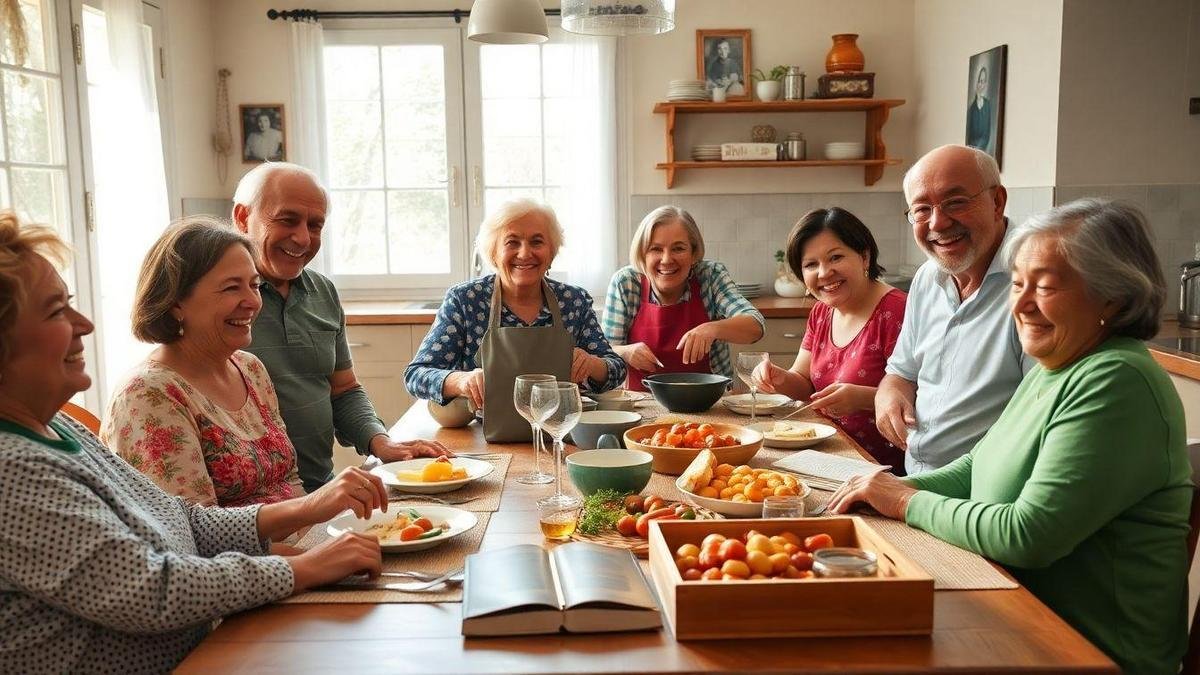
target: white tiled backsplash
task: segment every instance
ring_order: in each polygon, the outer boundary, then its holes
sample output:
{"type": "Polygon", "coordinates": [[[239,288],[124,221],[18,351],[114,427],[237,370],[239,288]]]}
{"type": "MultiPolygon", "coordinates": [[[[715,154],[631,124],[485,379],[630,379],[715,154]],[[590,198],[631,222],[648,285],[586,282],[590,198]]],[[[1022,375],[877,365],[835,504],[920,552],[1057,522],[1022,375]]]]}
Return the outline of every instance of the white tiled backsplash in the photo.
{"type": "MultiPolygon", "coordinates": [[[[785,248],[787,235],[796,221],[811,209],[838,206],[858,216],[870,229],[879,247],[881,264],[891,272],[899,272],[901,266],[919,266],[926,258],[914,241],[911,228],[904,215],[906,205],[902,192],[691,195],[657,194],[633,195],[630,201],[629,232],[635,229],[643,216],[658,206],[672,204],[689,211],[696,220],[705,240],[707,258],[726,263],[737,282],[762,284],[770,290],[776,275],[775,251],[785,248]]],[[[1015,222],[1020,222],[1030,214],[1051,207],[1053,190],[1049,187],[1009,189],[1008,215],[1015,222]]]]}

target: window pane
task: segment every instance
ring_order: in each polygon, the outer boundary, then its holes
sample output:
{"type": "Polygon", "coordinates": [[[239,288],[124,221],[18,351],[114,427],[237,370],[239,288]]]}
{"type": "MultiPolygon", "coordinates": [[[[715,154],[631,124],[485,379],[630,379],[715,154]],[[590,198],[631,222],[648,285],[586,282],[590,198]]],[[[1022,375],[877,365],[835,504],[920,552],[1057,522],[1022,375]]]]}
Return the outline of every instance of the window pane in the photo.
{"type": "Polygon", "coordinates": [[[324,49],[325,87],[327,101],[376,101],[380,95],[379,68],[379,49],[373,46],[332,46],[324,49]]]}
{"type": "Polygon", "coordinates": [[[379,102],[345,102],[329,101],[327,110],[328,118],[327,137],[329,149],[330,180],[332,187],[383,187],[383,141],[379,102]]]}
{"type": "Polygon", "coordinates": [[[329,234],[328,241],[332,273],[342,275],[366,275],[387,273],[384,195],[383,191],[350,191],[338,190],[331,193],[333,207],[325,231],[329,234]]]}
{"type": "Polygon", "coordinates": [[[388,159],[388,187],[438,187],[444,191],[446,187],[441,187],[446,181],[447,167],[445,140],[438,138],[423,140],[389,140],[387,147],[388,159]]]}
{"type": "Polygon", "coordinates": [[[535,98],[527,99],[508,99],[484,101],[482,109],[483,131],[485,138],[518,137],[536,137],[541,134],[542,122],[540,107],[540,99],[535,98]]]}
{"type": "Polygon", "coordinates": [[[61,97],[59,81],[53,79],[5,71],[4,76],[5,114],[7,123],[9,155],[13,161],[46,164],[63,164],[61,133],[63,126],[60,105],[61,97]]]}
{"type": "Polygon", "coordinates": [[[415,101],[442,104],[445,98],[444,77],[444,59],[443,48],[439,45],[412,45],[408,46],[389,46],[382,49],[384,80],[384,98],[390,101],[394,100],[415,101]]]}
{"type": "Polygon", "coordinates": [[[489,188],[485,190],[485,213],[492,213],[502,204],[507,201],[520,198],[531,198],[537,200],[544,200],[543,190],[538,187],[530,187],[526,188],[499,189],[489,188]]]}
{"type": "Polygon", "coordinates": [[[539,45],[483,45],[480,49],[481,73],[481,89],[483,98],[520,97],[538,97],[541,93],[539,45]]]}
{"type": "Polygon", "coordinates": [[[414,190],[410,191],[388,191],[388,210],[391,274],[443,274],[451,272],[448,200],[445,190],[414,190]]]}
{"type": "Polygon", "coordinates": [[[55,47],[53,23],[49,16],[50,8],[48,0],[20,0],[20,10],[24,19],[27,44],[27,57],[23,63],[17,64],[11,31],[5,30],[2,44],[0,44],[0,61],[7,64],[19,65],[31,69],[52,72],[57,72],[57,60],[52,53],[55,47]]]}
{"type": "Polygon", "coordinates": [[[574,71],[576,65],[572,50],[581,48],[558,44],[548,44],[542,46],[542,57],[544,92],[545,97],[562,97],[571,95],[573,88],[573,78],[578,76],[574,71]]]}
{"type": "Polygon", "coordinates": [[[11,168],[13,206],[21,213],[27,222],[45,224],[57,228],[60,235],[69,241],[71,237],[67,203],[66,171],[57,169],[37,169],[11,168]]]}
{"type": "Polygon", "coordinates": [[[541,140],[537,138],[485,138],[484,156],[484,168],[488,186],[518,186],[539,185],[542,179],[541,154],[541,140]]]}
{"type": "Polygon", "coordinates": [[[10,196],[9,185],[9,172],[5,169],[0,169],[0,208],[10,208],[12,204],[10,196]]]}

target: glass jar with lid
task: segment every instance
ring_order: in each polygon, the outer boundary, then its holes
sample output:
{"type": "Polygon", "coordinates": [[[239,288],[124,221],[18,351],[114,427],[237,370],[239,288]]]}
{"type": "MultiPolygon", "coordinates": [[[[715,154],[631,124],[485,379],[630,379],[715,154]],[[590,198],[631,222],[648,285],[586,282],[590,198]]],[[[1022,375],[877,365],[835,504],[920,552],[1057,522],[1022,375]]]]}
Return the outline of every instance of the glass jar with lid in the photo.
{"type": "Polygon", "coordinates": [[[830,578],[863,577],[875,576],[878,570],[877,559],[874,553],[857,548],[845,547],[832,547],[818,550],[813,553],[813,563],[812,570],[815,576],[830,578]]]}

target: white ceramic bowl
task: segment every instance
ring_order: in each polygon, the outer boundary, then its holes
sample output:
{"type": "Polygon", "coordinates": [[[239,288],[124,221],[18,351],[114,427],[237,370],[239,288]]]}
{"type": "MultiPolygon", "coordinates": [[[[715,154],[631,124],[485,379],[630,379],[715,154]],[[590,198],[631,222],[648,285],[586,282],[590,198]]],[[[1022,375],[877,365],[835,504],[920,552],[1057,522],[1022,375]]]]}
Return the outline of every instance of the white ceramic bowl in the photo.
{"type": "Polygon", "coordinates": [[[801,431],[811,429],[816,432],[815,437],[803,439],[784,439],[772,438],[768,435],[774,427],[775,422],[764,422],[751,425],[748,427],[763,434],[765,446],[783,449],[801,449],[815,446],[836,435],[837,431],[835,427],[824,424],[790,420],[783,420],[779,422],[801,431]]]}
{"type": "Polygon", "coordinates": [[[467,397],[457,397],[452,399],[445,405],[441,405],[431,399],[426,404],[431,415],[438,424],[445,428],[455,428],[467,426],[475,417],[474,411],[467,397]]]}
{"type": "Polygon", "coordinates": [[[459,488],[472,481],[489,475],[496,468],[491,463],[466,457],[455,457],[450,459],[452,466],[467,469],[467,478],[447,481],[427,482],[400,480],[397,476],[397,472],[419,472],[428,464],[436,460],[433,458],[421,458],[384,464],[373,468],[370,472],[382,478],[384,484],[408,492],[422,494],[434,494],[448,492],[459,488]]]}
{"type": "MultiPolygon", "coordinates": [[[[687,501],[696,506],[703,507],[726,516],[741,518],[760,518],[762,514],[762,503],[750,502],[745,503],[700,496],[686,490],[683,485],[683,476],[676,480],[676,486],[682,493],[687,501]]],[[[798,483],[802,488],[799,496],[806,499],[812,490],[800,477],[796,476],[798,483]]]]}
{"type": "Polygon", "coordinates": [[[753,408],[758,415],[771,414],[779,408],[791,402],[790,398],[781,394],[765,394],[759,393],[757,397],[757,405],[753,404],[752,397],[748,394],[729,395],[721,399],[722,404],[734,413],[745,415],[750,415],[753,408]]]}
{"type": "Polygon", "coordinates": [[[862,159],[865,155],[865,146],[861,143],[835,142],[825,144],[824,151],[825,158],[831,160],[853,160],[862,159]]]}
{"type": "Polygon", "coordinates": [[[366,519],[360,519],[351,510],[342,513],[327,524],[327,532],[332,536],[339,536],[346,532],[364,533],[374,525],[384,524],[394,521],[399,515],[406,514],[410,509],[420,516],[428,518],[436,527],[444,523],[449,527],[441,534],[430,538],[403,542],[396,538],[380,539],[380,547],[386,552],[410,552],[432,548],[470,530],[478,524],[478,518],[474,513],[453,507],[436,505],[402,508],[393,503],[386,513],[377,510],[366,519]]]}

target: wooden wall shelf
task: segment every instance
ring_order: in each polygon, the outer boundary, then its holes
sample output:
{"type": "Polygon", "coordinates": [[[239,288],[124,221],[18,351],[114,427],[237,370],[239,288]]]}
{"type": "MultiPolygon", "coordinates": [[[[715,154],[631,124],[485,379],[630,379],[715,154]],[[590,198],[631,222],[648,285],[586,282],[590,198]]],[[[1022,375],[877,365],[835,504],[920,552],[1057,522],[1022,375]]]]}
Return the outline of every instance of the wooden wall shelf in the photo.
{"type": "Polygon", "coordinates": [[[881,131],[888,118],[890,109],[905,104],[904,99],[821,99],[800,101],[747,101],[715,103],[711,102],[660,102],[655,104],[654,113],[666,115],[666,139],[667,161],[655,166],[667,171],[667,189],[673,188],[677,171],[685,169],[748,168],[781,168],[839,166],[862,166],[864,170],[864,185],[874,185],[881,177],[885,166],[899,164],[901,158],[888,158],[881,131]],[[861,160],[748,161],[720,162],[676,161],[674,132],[678,115],[691,114],[780,113],[815,113],[866,112],[864,141],[868,158],[861,160]]]}

